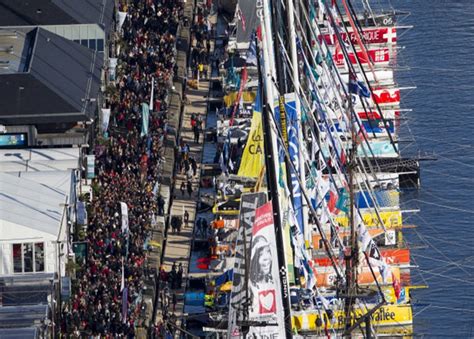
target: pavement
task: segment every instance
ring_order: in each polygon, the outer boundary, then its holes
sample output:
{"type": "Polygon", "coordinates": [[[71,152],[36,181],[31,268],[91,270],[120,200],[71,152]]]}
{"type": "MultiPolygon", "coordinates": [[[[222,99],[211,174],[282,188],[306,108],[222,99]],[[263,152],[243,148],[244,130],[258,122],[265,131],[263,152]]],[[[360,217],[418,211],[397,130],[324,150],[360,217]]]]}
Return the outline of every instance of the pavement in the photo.
{"type": "MultiPolygon", "coordinates": [[[[196,160],[198,167],[196,175],[193,179],[193,191],[191,197],[186,190],[184,194],[181,193],[180,188],[182,182],[187,182],[185,173],[176,172],[173,194],[170,210],[170,219],[174,216],[179,216],[183,218],[184,211],[188,211],[189,215],[189,221],[187,225],[183,223],[180,234],[174,233],[169,225],[165,238],[165,242],[164,251],[161,263],[166,272],[170,271],[175,262],[177,267],[181,263],[183,267],[183,282],[181,288],[170,291],[177,294],[177,302],[174,313],[172,304],[168,307],[169,312],[174,314],[177,320],[175,325],[180,328],[184,312],[184,295],[189,273],[189,264],[191,253],[193,238],[194,222],[195,224],[197,202],[199,198],[199,188],[201,167],[204,139],[203,133],[201,133],[199,144],[194,142],[194,136],[191,126],[191,117],[192,113],[201,115],[203,119],[203,130],[205,130],[206,117],[208,107],[209,81],[201,78],[198,89],[194,89],[187,86],[185,93],[187,100],[182,117],[182,122],[180,130],[180,136],[184,142],[189,144],[190,148],[190,156],[196,160]]],[[[161,307],[157,307],[156,324],[160,323],[162,319],[161,307]]],[[[216,17],[211,17],[211,22],[215,23],[216,17]]],[[[160,302],[157,306],[162,306],[160,302]]]]}

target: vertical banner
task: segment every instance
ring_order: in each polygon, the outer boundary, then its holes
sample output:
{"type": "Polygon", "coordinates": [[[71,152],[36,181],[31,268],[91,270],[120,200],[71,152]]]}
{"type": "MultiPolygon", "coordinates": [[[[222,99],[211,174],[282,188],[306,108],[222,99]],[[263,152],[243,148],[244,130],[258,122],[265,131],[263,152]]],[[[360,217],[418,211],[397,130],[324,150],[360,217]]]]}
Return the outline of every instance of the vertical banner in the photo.
{"type": "Polygon", "coordinates": [[[252,322],[264,322],[267,326],[258,326],[250,327],[249,337],[264,338],[276,338],[285,332],[285,323],[281,292],[281,288],[274,222],[273,216],[272,203],[268,202],[256,210],[254,223],[252,229],[252,239],[251,254],[249,270],[249,288],[251,296],[251,306],[249,310],[249,320],[252,322]]]}
{"type": "Polygon", "coordinates": [[[121,209],[122,223],[121,229],[122,233],[124,233],[128,232],[129,227],[128,212],[128,207],[126,203],[124,202],[120,202],[121,209]]]}
{"type": "Polygon", "coordinates": [[[243,338],[243,334],[240,327],[236,322],[243,320],[242,308],[249,297],[248,283],[245,279],[248,262],[250,261],[250,252],[252,233],[252,228],[255,216],[255,210],[266,202],[266,194],[262,192],[256,193],[241,194],[241,199],[239,221],[239,228],[236,241],[234,269],[229,308],[227,338],[243,338]]]}
{"type": "Polygon", "coordinates": [[[295,97],[294,93],[285,95],[285,109],[287,116],[288,144],[289,154],[293,165],[296,170],[296,173],[291,167],[290,171],[291,177],[291,186],[293,201],[293,205],[299,229],[302,235],[304,233],[304,227],[302,203],[302,194],[300,185],[297,176],[299,175],[299,171],[304,170],[299,168],[299,157],[298,128],[298,119],[296,109],[295,97]]]}
{"type": "Polygon", "coordinates": [[[149,110],[149,105],[146,103],[142,103],[142,122],[141,137],[145,136],[148,134],[149,120],[150,111],[149,110]]]}
{"type": "Polygon", "coordinates": [[[103,108],[101,109],[102,117],[102,125],[101,123],[102,130],[102,134],[104,134],[106,133],[108,129],[109,123],[110,118],[111,110],[110,108],[103,108]]]}

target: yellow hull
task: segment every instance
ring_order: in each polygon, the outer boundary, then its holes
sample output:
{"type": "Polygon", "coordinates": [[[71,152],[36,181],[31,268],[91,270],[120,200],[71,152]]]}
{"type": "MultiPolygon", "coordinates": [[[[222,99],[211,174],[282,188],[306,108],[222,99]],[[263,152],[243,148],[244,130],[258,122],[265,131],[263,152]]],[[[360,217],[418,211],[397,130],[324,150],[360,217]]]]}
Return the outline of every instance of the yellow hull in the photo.
{"type": "MultiPolygon", "coordinates": [[[[402,215],[401,211],[383,211],[378,213],[379,214],[386,228],[392,228],[402,226],[402,215]]],[[[375,213],[362,213],[362,217],[364,222],[367,227],[381,227],[380,223],[375,213]]],[[[340,224],[343,227],[348,227],[348,217],[345,215],[341,215],[336,217],[336,222],[340,224]]]]}
{"type": "MultiPolygon", "coordinates": [[[[371,325],[377,328],[377,333],[382,334],[386,333],[404,335],[411,335],[413,331],[412,323],[413,319],[412,309],[411,305],[386,305],[377,310],[371,317],[371,325]]],[[[292,319],[292,330],[300,332],[318,332],[324,330],[324,320],[321,326],[317,327],[317,320],[321,315],[316,311],[300,311],[298,312],[293,312],[292,319]]],[[[344,330],[345,326],[345,316],[343,311],[335,311],[333,319],[328,321],[328,329],[339,330],[344,330]]],[[[355,309],[355,316],[352,320],[353,322],[362,315],[368,312],[367,310],[355,309]]],[[[327,320],[327,316],[323,317],[327,320]]]]}

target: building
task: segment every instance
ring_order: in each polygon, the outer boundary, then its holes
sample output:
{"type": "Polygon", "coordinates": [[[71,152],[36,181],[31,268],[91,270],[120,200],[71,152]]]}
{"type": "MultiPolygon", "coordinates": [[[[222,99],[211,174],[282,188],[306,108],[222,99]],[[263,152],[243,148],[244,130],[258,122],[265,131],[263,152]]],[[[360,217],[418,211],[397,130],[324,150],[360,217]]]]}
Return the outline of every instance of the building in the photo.
{"type": "Polygon", "coordinates": [[[0,28],[0,101],[2,105],[0,112],[0,124],[5,125],[8,132],[23,132],[28,133],[28,146],[33,146],[37,144],[39,134],[46,133],[64,133],[79,122],[93,121],[97,111],[97,99],[99,95],[100,89],[103,60],[98,51],[94,51],[39,27],[20,28],[8,29],[0,28]],[[14,129],[13,126],[27,126],[22,129],[14,129]]]}
{"type": "Polygon", "coordinates": [[[0,338],[7,338],[39,338],[48,337],[48,331],[52,331],[51,314],[55,314],[55,301],[63,294],[68,295],[69,280],[66,276],[66,262],[72,258],[71,237],[78,209],[77,202],[78,171],[81,147],[71,148],[11,149],[0,149],[0,231],[2,235],[0,239],[0,338]]]}
{"type": "Polygon", "coordinates": [[[23,0],[0,0],[0,23],[4,26],[31,26],[54,25],[96,24],[100,25],[106,32],[110,32],[113,22],[114,0],[37,0],[33,1],[23,0]]]}

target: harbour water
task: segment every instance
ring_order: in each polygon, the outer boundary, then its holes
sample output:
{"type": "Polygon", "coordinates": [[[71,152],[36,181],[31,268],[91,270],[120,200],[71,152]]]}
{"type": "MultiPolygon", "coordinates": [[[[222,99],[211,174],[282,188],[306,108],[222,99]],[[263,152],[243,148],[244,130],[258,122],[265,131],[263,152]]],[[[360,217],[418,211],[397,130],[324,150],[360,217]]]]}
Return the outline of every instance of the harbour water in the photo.
{"type": "Polygon", "coordinates": [[[417,229],[404,231],[412,249],[413,262],[420,267],[411,271],[414,284],[429,285],[428,289],[414,291],[415,332],[418,337],[437,338],[474,338],[474,211],[472,194],[474,190],[474,57],[474,0],[420,0],[416,1],[392,0],[393,8],[412,12],[401,24],[416,26],[398,38],[398,44],[407,48],[400,53],[399,64],[411,66],[411,70],[397,72],[397,79],[401,85],[418,86],[414,92],[405,91],[401,101],[405,108],[412,108],[414,112],[406,113],[407,121],[403,125],[402,135],[405,140],[415,138],[415,143],[404,143],[400,145],[405,155],[419,150],[433,154],[438,160],[422,162],[421,179],[422,189],[404,194],[405,206],[409,208],[421,208],[420,212],[406,219],[404,223],[418,225],[417,229]]]}

